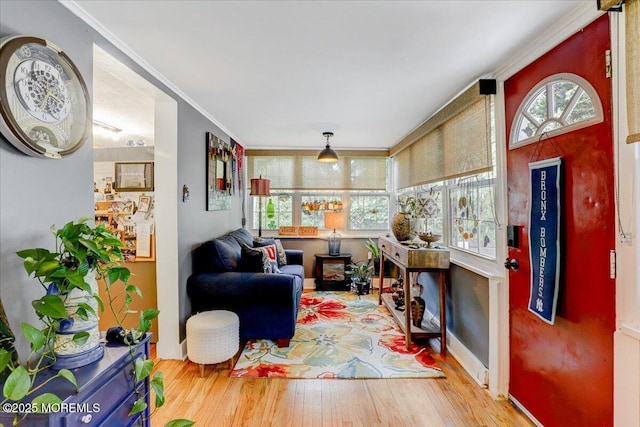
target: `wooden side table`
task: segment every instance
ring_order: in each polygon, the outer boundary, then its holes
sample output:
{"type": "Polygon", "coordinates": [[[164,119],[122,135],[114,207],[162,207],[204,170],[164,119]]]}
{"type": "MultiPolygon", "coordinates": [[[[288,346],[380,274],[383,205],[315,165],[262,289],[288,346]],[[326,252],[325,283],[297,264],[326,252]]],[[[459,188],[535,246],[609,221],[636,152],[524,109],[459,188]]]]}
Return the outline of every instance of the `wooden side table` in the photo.
{"type": "Polygon", "coordinates": [[[341,254],[337,255],[321,254],[315,254],[315,278],[316,290],[321,291],[349,291],[351,282],[348,272],[348,266],[351,262],[352,254],[341,254]]]}
{"type": "Polygon", "coordinates": [[[446,355],[446,292],[450,262],[449,250],[425,248],[413,249],[399,243],[395,238],[380,236],[378,240],[378,246],[381,250],[381,264],[387,259],[404,271],[404,290],[406,305],[401,315],[396,309],[390,293],[383,293],[384,273],[381,272],[379,282],[379,304],[385,304],[405,335],[405,345],[409,350],[412,339],[441,338],[441,349],[440,353],[443,359],[446,355]],[[414,326],[411,321],[410,298],[410,272],[438,272],[439,292],[440,322],[439,327],[430,324],[425,328],[414,326]]]}

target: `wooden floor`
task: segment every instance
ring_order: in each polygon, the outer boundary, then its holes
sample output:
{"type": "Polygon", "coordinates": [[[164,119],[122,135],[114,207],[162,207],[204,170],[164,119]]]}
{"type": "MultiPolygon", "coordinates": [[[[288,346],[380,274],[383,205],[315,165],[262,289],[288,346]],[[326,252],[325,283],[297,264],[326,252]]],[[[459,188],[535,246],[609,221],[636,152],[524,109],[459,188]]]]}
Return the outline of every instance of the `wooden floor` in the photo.
{"type": "Polygon", "coordinates": [[[493,399],[471,379],[451,355],[444,360],[432,351],[447,377],[443,379],[385,379],[351,380],[326,379],[322,380],[229,378],[230,371],[226,365],[206,366],[204,377],[200,378],[198,365],[188,361],[156,360],[157,369],[164,373],[166,403],[152,417],[152,426],[162,426],[173,418],[185,418],[196,421],[196,426],[217,427],[246,426],[265,427],[338,426],[342,427],[361,426],[407,427],[470,426],[533,426],[526,417],[507,401],[493,399]]]}

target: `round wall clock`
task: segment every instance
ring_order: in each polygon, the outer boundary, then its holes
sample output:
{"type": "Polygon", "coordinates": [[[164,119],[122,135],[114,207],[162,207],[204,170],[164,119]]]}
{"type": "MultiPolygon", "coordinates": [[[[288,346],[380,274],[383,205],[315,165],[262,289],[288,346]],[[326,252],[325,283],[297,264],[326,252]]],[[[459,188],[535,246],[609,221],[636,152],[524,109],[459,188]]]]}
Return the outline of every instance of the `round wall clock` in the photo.
{"type": "Polygon", "coordinates": [[[38,157],[61,158],[76,151],[89,137],[91,130],[91,104],[87,87],[81,75],[71,59],[54,44],[46,40],[28,36],[10,36],[0,40],[0,74],[4,83],[0,88],[0,101],[1,125],[0,130],[7,140],[24,153],[38,157]]]}

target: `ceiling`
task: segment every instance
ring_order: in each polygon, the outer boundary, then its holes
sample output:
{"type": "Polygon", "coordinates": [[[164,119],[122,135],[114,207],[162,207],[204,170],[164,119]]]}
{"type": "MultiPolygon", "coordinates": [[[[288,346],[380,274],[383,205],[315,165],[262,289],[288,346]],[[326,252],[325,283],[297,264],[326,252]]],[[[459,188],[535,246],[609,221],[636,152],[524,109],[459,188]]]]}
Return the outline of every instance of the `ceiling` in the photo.
{"type": "Polygon", "coordinates": [[[333,131],[332,147],[357,149],[390,148],[456,95],[479,78],[487,78],[547,28],[581,9],[593,0],[426,1],[120,1],[76,0],[65,4],[117,45],[141,59],[146,68],[180,93],[246,148],[321,148],[326,142],[321,132],[333,131]]]}
{"type": "Polygon", "coordinates": [[[121,130],[117,134],[111,135],[100,132],[94,132],[93,142],[94,148],[107,148],[128,146],[129,140],[134,144],[144,141],[144,146],[154,146],[154,126],[155,98],[149,93],[153,93],[149,83],[123,64],[98,47],[94,47],[93,88],[93,120],[100,122],[121,130]]]}

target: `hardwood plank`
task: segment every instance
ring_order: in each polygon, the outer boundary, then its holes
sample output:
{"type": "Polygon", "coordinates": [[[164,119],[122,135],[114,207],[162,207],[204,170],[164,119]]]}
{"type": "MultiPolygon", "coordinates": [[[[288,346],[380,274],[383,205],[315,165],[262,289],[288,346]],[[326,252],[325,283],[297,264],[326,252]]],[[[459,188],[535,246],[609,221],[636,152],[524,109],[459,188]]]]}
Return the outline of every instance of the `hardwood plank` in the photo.
{"type": "Polygon", "coordinates": [[[494,399],[471,378],[450,354],[443,360],[434,350],[429,349],[448,377],[437,379],[378,379],[360,380],[310,379],[306,380],[229,378],[229,368],[225,364],[207,367],[204,378],[199,377],[198,366],[188,361],[156,360],[157,369],[162,370],[165,377],[165,394],[168,402],[152,415],[152,425],[162,425],[174,418],[190,418],[199,426],[216,427],[252,426],[295,427],[304,426],[317,427],[369,427],[373,426],[396,427],[417,426],[439,427],[460,426],[529,427],[533,425],[523,414],[507,401],[494,399]]]}

